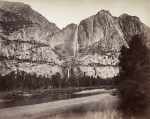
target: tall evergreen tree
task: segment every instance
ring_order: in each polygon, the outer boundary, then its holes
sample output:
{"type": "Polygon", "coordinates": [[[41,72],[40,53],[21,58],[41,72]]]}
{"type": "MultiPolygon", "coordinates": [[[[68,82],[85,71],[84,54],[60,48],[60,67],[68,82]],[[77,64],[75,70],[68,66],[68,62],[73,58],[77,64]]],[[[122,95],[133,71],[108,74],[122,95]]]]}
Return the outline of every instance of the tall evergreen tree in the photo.
{"type": "Polygon", "coordinates": [[[124,114],[131,115],[135,115],[144,114],[147,110],[148,106],[150,102],[150,53],[149,49],[145,46],[143,42],[144,40],[144,35],[137,35],[133,37],[129,44],[129,49],[128,49],[124,47],[122,48],[120,58],[120,67],[119,84],[118,88],[120,92],[119,98],[120,96],[120,107],[124,114]]]}

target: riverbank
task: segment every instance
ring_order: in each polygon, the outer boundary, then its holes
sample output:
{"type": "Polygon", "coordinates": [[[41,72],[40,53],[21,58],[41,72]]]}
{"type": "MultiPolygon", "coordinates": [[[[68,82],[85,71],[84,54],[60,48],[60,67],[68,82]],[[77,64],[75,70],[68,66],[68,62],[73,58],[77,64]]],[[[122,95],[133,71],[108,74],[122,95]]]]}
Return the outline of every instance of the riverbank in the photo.
{"type": "Polygon", "coordinates": [[[99,111],[104,110],[108,110],[115,109],[118,100],[116,96],[112,96],[112,95],[108,93],[106,94],[101,94],[79,98],[64,100],[52,102],[45,103],[33,105],[22,106],[14,107],[10,108],[0,109],[0,119],[46,119],[47,118],[52,119],[49,117],[54,117],[54,115],[56,115],[68,112],[69,113],[76,112],[77,110],[80,112],[87,112],[99,110],[99,111]]]}

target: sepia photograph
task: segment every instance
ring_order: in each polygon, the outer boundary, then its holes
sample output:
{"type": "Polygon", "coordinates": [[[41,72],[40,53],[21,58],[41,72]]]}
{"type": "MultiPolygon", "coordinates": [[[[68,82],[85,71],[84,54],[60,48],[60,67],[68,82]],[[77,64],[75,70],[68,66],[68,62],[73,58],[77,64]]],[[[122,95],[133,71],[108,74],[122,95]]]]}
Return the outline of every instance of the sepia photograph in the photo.
{"type": "Polygon", "coordinates": [[[0,0],[0,119],[150,119],[150,10],[150,0],[0,0]]]}

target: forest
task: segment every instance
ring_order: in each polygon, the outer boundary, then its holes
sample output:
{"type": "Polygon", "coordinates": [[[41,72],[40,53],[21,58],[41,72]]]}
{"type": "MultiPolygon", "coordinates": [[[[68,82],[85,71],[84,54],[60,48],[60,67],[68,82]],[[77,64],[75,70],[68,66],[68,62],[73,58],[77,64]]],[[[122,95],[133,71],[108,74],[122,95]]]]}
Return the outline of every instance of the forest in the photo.
{"type": "Polygon", "coordinates": [[[59,88],[76,87],[97,87],[103,85],[111,85],[114,83],[114,79],[103,79],[99,77],[96,78],[94,77],[85,76],[81,77],[75,77],[71,76],[70,78],[66,78],[66,77],[61,78],[61,75],[58,73],[57,73],[51,77],[47,77],[40,75],[36,75],[34,72],[33,74],[27,73],[23,71],[13,71],[8,74],[4,76],[0,75],[0,91],[18,90],[27,90],[40,89],[55,88],[59,88]]]}

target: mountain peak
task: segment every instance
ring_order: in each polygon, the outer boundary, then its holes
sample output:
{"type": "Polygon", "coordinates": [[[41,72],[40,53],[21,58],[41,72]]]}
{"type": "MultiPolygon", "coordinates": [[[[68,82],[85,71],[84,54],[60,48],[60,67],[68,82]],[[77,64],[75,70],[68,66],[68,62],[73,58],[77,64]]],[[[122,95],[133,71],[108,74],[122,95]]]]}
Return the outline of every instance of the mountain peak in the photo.
{"type": "Polygon", "coordinates": [[[78,25],[74,23],[70,23],[72,24],[69,24],[62,29],[73,28],[77,26],[78,25]]]}
{"type": "Polygon", "coordinates": [[[125,13],[121,15],[120,14],[119,18],[132,20],[140,21],[140,18],[136,16],[132,16],[126,13],[125,13]]]}
{"type": "Polygon", "coordinates": [[[110,10],[105,10],[103,9],[101,10],[96,14],[101,15],[107,15],[112,16],[110,12],[108,11],[110,10]]]}
{"type": "Polygon", "coordinates": [[[18,2],[12,2],[4,1],[0,1],[0,8],[7,11],[16,12],[24,10],[30,9],[32,8],[28,5],[24,3],[18,2]]]}
{"type": "Polygon", "coordinates": [[[29,30],[32,26],[32,30],[34,25],[34,29],[38,30],[40,29],[44,29],[41,31],[47,32],[48,30],[50,34],[52,34],[59,31],[60,30],[55,24],[50,22],[43,16],[39,13],[37,12],[28,5],[20,2],[12,2],[0,1],[0,20],[2,23],[1,22],[0,27],[1,25],[5,34],[9,34],[17,31],[26,27],[26,31],[27,29],[29,30]]]}

